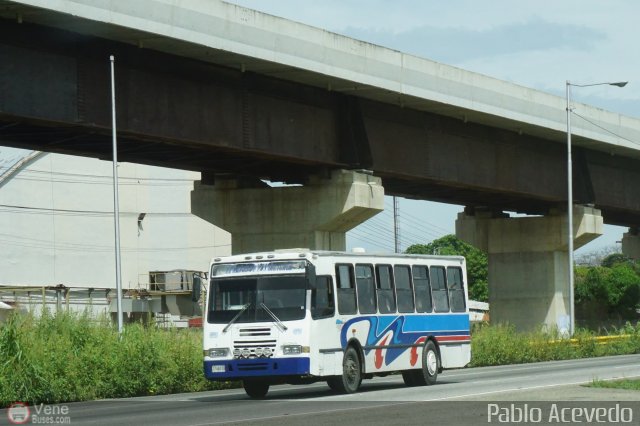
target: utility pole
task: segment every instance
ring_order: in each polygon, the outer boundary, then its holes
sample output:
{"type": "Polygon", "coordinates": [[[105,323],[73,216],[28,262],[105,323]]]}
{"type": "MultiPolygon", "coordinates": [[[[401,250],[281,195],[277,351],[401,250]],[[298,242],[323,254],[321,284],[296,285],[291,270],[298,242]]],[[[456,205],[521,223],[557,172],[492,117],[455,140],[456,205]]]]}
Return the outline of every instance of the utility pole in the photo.
{"type": "Polygon", "coordinates": [[[397,197],[393,195],[393,209],[394,231],[394,245],[395,253],[400,253],[400,239],[399,216],[399,201],[397,197]]]}

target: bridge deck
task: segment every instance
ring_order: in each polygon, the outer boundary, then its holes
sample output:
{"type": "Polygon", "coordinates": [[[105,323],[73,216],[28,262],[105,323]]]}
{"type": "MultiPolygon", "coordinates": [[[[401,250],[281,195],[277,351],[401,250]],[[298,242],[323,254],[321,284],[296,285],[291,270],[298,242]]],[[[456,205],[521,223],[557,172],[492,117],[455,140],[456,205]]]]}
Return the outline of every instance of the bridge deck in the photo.
{"type": "MultiPolygon", "coordinates": [[[[177,2],[170,0],[145,0],[116,2],[107,0],[0,0],[0,17],[27,20],[31,22],[97,36],[208,62],[383,102],[518,132],[563,143],[566,133],[565,99],[560,97],[343,36],[316,28],[227,3],[211,0],[192,0],[188,2],[177,2]]],[[[624,116],[581,104],[577,107],[581,115],[610,131],[576,120],[572,127],[576,145],[613,154],[640,158],[640,120],[624,116]]]]}

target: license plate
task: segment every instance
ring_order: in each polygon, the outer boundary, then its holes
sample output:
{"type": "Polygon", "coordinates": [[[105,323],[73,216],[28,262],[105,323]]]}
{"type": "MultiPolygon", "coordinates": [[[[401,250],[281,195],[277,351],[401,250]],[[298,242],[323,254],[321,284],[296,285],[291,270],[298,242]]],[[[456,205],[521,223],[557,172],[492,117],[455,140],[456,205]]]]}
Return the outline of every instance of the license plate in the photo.
{"type": "Polygon", "coordinates": [[[213,365],[211,368],[212,373],[221,373],[225,372],[225,366],[223,365],[213,365]]]}

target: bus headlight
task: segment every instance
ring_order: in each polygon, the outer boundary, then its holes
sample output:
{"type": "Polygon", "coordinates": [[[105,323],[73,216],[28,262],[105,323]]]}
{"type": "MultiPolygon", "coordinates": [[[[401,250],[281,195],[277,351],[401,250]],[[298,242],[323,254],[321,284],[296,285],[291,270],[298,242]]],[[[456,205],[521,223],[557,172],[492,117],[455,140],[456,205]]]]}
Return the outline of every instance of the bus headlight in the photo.
{"type": "Polygon", "coordinates": [[[227,348],[212,348],[205,351],[205,356],[207,356],[211,358],[216,358],[227,357],[229,354],[229,349],[227,348]]]}
{"type": "Polygon", "coordinates": [[[295,345],[282,345],[283,355],[295,355],[303,353],[309,353],[311,349],[307,346],[295,345]]]}

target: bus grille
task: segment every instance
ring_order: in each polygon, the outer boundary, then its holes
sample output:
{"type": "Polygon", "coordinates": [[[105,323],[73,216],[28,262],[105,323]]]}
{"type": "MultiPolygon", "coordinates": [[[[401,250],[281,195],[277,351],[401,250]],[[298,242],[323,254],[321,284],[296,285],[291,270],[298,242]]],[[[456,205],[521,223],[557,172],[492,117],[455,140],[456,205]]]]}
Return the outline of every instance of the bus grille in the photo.
{"type": "Polygon", "coordinates": [[[238,364],[237,370],[241,371],[251,371],[262,370],[266,370],[269,368],[269,364],[266,362],[258,362],[260,363],[242,364],[238,364]]]}
{"type": "Polygon", "coordinates": [[[236,340],[234,343],[233,355],[235,359],[267,358],[272,357],[275,352],[276,344],[276,340],[236,340]]]}
{"type": "Polygon", "coordinates": [[[239,336],[241,337],[245,337],[262,336],[267,337],[271,336],[271,328],[266,327],[268,328],[243,328],[239,329],[239,336]]]}

